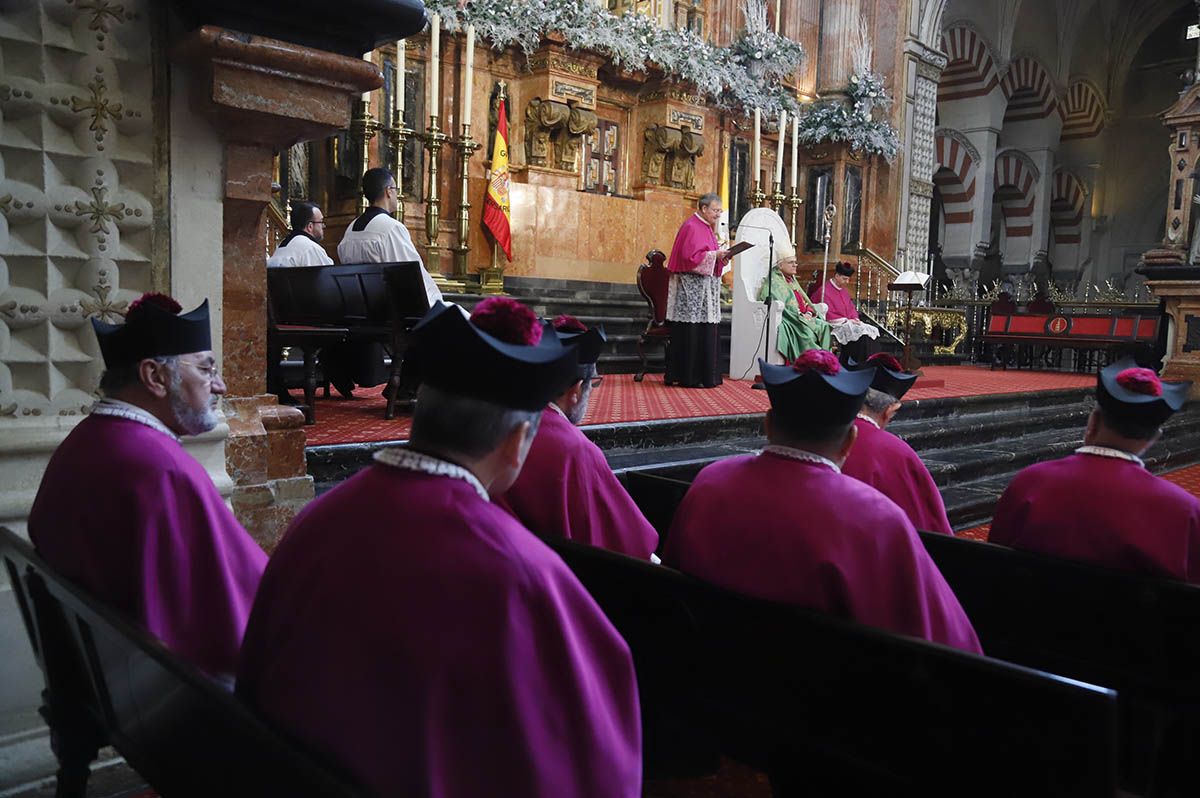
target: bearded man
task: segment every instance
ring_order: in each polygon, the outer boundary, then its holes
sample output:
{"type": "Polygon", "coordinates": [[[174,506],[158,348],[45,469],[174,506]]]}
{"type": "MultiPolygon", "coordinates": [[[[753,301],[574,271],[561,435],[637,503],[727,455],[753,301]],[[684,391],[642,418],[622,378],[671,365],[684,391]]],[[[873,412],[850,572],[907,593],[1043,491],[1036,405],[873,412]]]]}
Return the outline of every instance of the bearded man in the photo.
{"type": "Polygon", "coordinates": [[[147,294],[130,305],[124,326],[92,320],[106,367],[99,385],[103,396],[56,450],[49,463],[30,514],[28,528],[36,549],[54,568],[99,599],[141,625],[173,651],[218,679],[232,678],[254,595],[266,563],[266,555],[237,521],[204,468],[184,450],[179,439],[208,432],[218,425],[217,402],[226,389],[213,358],[207,301],[185,315],[176,301],[162,294],[147,294]]]}

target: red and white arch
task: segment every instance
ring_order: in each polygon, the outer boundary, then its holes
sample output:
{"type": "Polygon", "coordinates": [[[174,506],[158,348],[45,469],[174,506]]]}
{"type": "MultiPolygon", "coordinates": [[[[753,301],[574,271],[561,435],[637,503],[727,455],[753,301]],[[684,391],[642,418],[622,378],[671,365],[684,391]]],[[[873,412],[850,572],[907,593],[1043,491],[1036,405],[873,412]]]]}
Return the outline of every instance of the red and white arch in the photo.
{"type": "Polygon", "coordinates": [[[1026,155],[1015,150],[1006,150],[997,155],[993,184],[995,200],[1001,203],[1007,240],[1027,238],[1032,236],[1034,211],[1036,203],[1036,186],[1038,177],[1036,169],[1026,155]]]}
{"type": "Polygon", "coordinates": [[[1061,141],[1088,139],[1098,135],[1105,125],[1105,107],[1102,96],[1094,84],[1086,80],[1078,80],[1069,87],[1063,99],[1062,110],[1064,120],[1061,141]]]}
{"type": "Polygon", "coordinates": [[[970,224],[974,219],[974,205],[977,165],[968,146],[954,136],[939,130],[935,137],[935,149],[936,169],[933,179],[941,197],[944,211],[945,225],[970,224]]]}
{"type": "Polygon", "coordinates": [[[990,48],[984,39],[972,29],[965,27],[954,27],[943,32],[941,39],[942,50],[948,55],[949,61],[939,80],[938,102],[946,102],[988,95],[998,85],[999,80],[990,48]]]}
{"type": "Polygon", "coordinates": [[[1061,113],[1053,83],[1049,73],[1039,62],[1032,58],[1025,57],[1014,60],[1000,82],[1007,104],[1004,120],[1005,124],[1043,119],[1056,112],[1061,113]]]}
{"type": "Polygon", "coordinates": [[[1054,175],[1051,202],[1051,221],[1055,243],[1059,245],[1079,244],[1081,240],[1081,232],[1085,206],[1086,191],[1081,180],[1071,172],[1059,168],[1054,175]]]}

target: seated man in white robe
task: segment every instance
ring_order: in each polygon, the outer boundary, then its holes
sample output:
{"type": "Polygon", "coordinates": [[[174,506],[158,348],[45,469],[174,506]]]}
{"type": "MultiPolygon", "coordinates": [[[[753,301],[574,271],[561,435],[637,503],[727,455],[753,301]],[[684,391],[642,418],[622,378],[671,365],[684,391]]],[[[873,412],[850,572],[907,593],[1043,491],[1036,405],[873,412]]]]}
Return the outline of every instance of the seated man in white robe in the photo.
{"type": "Polygon", "coordinates": [[[324,237],[325,224],[322,210],[315,204],[304,200],[292,204],[290,215],[291,232],[280,244],[273,255],[267,261],[268,268],[332,265],[333,261],[320,243],[324,237]]]}

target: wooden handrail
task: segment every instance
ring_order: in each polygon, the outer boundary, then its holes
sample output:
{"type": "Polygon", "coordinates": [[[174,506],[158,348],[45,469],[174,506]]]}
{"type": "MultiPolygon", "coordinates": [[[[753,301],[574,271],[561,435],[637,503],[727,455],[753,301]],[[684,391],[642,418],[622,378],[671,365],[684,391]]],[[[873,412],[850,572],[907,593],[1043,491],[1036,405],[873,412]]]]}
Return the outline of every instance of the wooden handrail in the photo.
{"type": "Polygon", "coordinates": [[[879,254],[867,247],[861,241],[844,250],[848,254],[852,254],[856,255],[861,259],[865,259],[884,269],[893,276],[898,276],[902,273],[884,258],[879,254]]]}

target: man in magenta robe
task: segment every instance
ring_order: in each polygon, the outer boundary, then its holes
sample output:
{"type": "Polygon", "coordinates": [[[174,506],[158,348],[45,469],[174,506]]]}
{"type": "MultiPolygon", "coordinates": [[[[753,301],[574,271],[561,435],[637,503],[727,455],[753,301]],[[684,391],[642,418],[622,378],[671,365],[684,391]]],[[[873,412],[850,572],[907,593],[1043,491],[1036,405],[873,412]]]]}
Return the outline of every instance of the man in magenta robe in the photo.
{"type": "Polygon", "coordinates": [[[832,354],[822,349],[803,352],[792,366],[774,366],[759,361],[771,404],[765,423],[770,444],[759,454],[724,459],[701,470],[677,511],[666,543],[665,562],[722,587],[760,598],[814,609],[897,633],[918,637],[972,652],[981,651],[974,629],[901,508],[873,487],[840,473],[857,435],[854,420],[873,377],[871,370],[845,371],[832,354]]]}
{"type": "Polygon", "coordinates": [[[519,477],[509,490],[496,498],[494,502],[508,510],[527,528],[542,537],[563,537],[645,560],[652,559],[658,543],[658,535],[616,477],[600,449],[577,428],[586,412],[599,355],[606,339],[602,329],[590,329],[572,316],[561,316],[554,321],[554,328],[562,344],[576,348],[579,361],[577,379],[560,395],[551,400],[542,414],[540,426],[519,477]]]}
{"type": "Polygon", "coordinates": [[[670,324],[671,338],[667,353],[666,384],[678,384],[684,387],[714,387],[722,383],[721,370],[718,363],[721,276],[728,259],[728,250],[719,245],[714,231],[722,213],[720,195],[709,193],[700,197],[697,211],[683,223],[674,242],[668,262],[670,273],[666,317],[670,324]]]}
{"type": "Polygon", "coordinates": [[[1200,583],[1200,501],[1185,490],[1148,472],[1140,457],[1160,437],[1162,424],[1185,403],[1190,383],[1165,383],[1150,369],[1139,368],[1128,358],[1100,371],[1097,387],[1097,406],[1089,418],[1081,448],[1065,458],[1034,465],[1019,472],[998,502],[989,535],[990,542],[1119,569],[1200,583]]]}
{"type": "Polygon", "coordinates": [[[874,348],[873,342],[879,335],[878,328],[861,320],[849,292],[850,281],[855,272],[853,265],[847,262],[839,262],[826,282],[817,287],[811,294],[813,303],[823,303],[827,304],[826,319],[830,325],[832,337],[840,344],[843,364],[852,359],[862,363],[874,348]]]}
{"type": "Polygon", "coordinates": [[[40,554],[58,571],[119,612],[142,625],[178,655],[218,678],[232,679],[256,588],[266,564],[266,555],[236,520],[203,467],[181,447],[180,436],[203,434],[218,425],[217,404],[225,389],[212,356],[207,302],[186,315],[172,298],[149,293],[130,305],[124,326],[92,321],[106,367],[100,385],[103,396],[57,448],[48,465],[28,520],[29,535],[40,554]]]}
{"type": "Polygon", "coordinates": [[[490,298],[478,304],[470,322],[460,308],[437,303],[416,328],[405,366],[422,378],[408,447],[379,451],[374,464],[311,503],[294,521],[267,567],[247,632],[237,691],[250,705],[288,734],[331,757],[373,795],[442,798],[481,796],[635,798],[641,790],[641,735],[636,679],[628,647],[569,569],[546,545],[488,497],[506,491],[519,474],[546,404],[576,378],[576,352],[546,335],[534,313],[509,298],[490,298]]]}
{"type": "Polygon", "coordinates": [[[901,406],[901,398],[917,380],[917,375],[906,372],[895,357],[887,353],[878,353],[869,357],[863,367],[874,368],[875,374],[863,406],[856,419],[857,439],[842,468],[842,472],[876,488],[899,506],[918,530],[953,534],[941,494],[927,468],[913,449],[903,440],[885,429],[901,406]]]}

